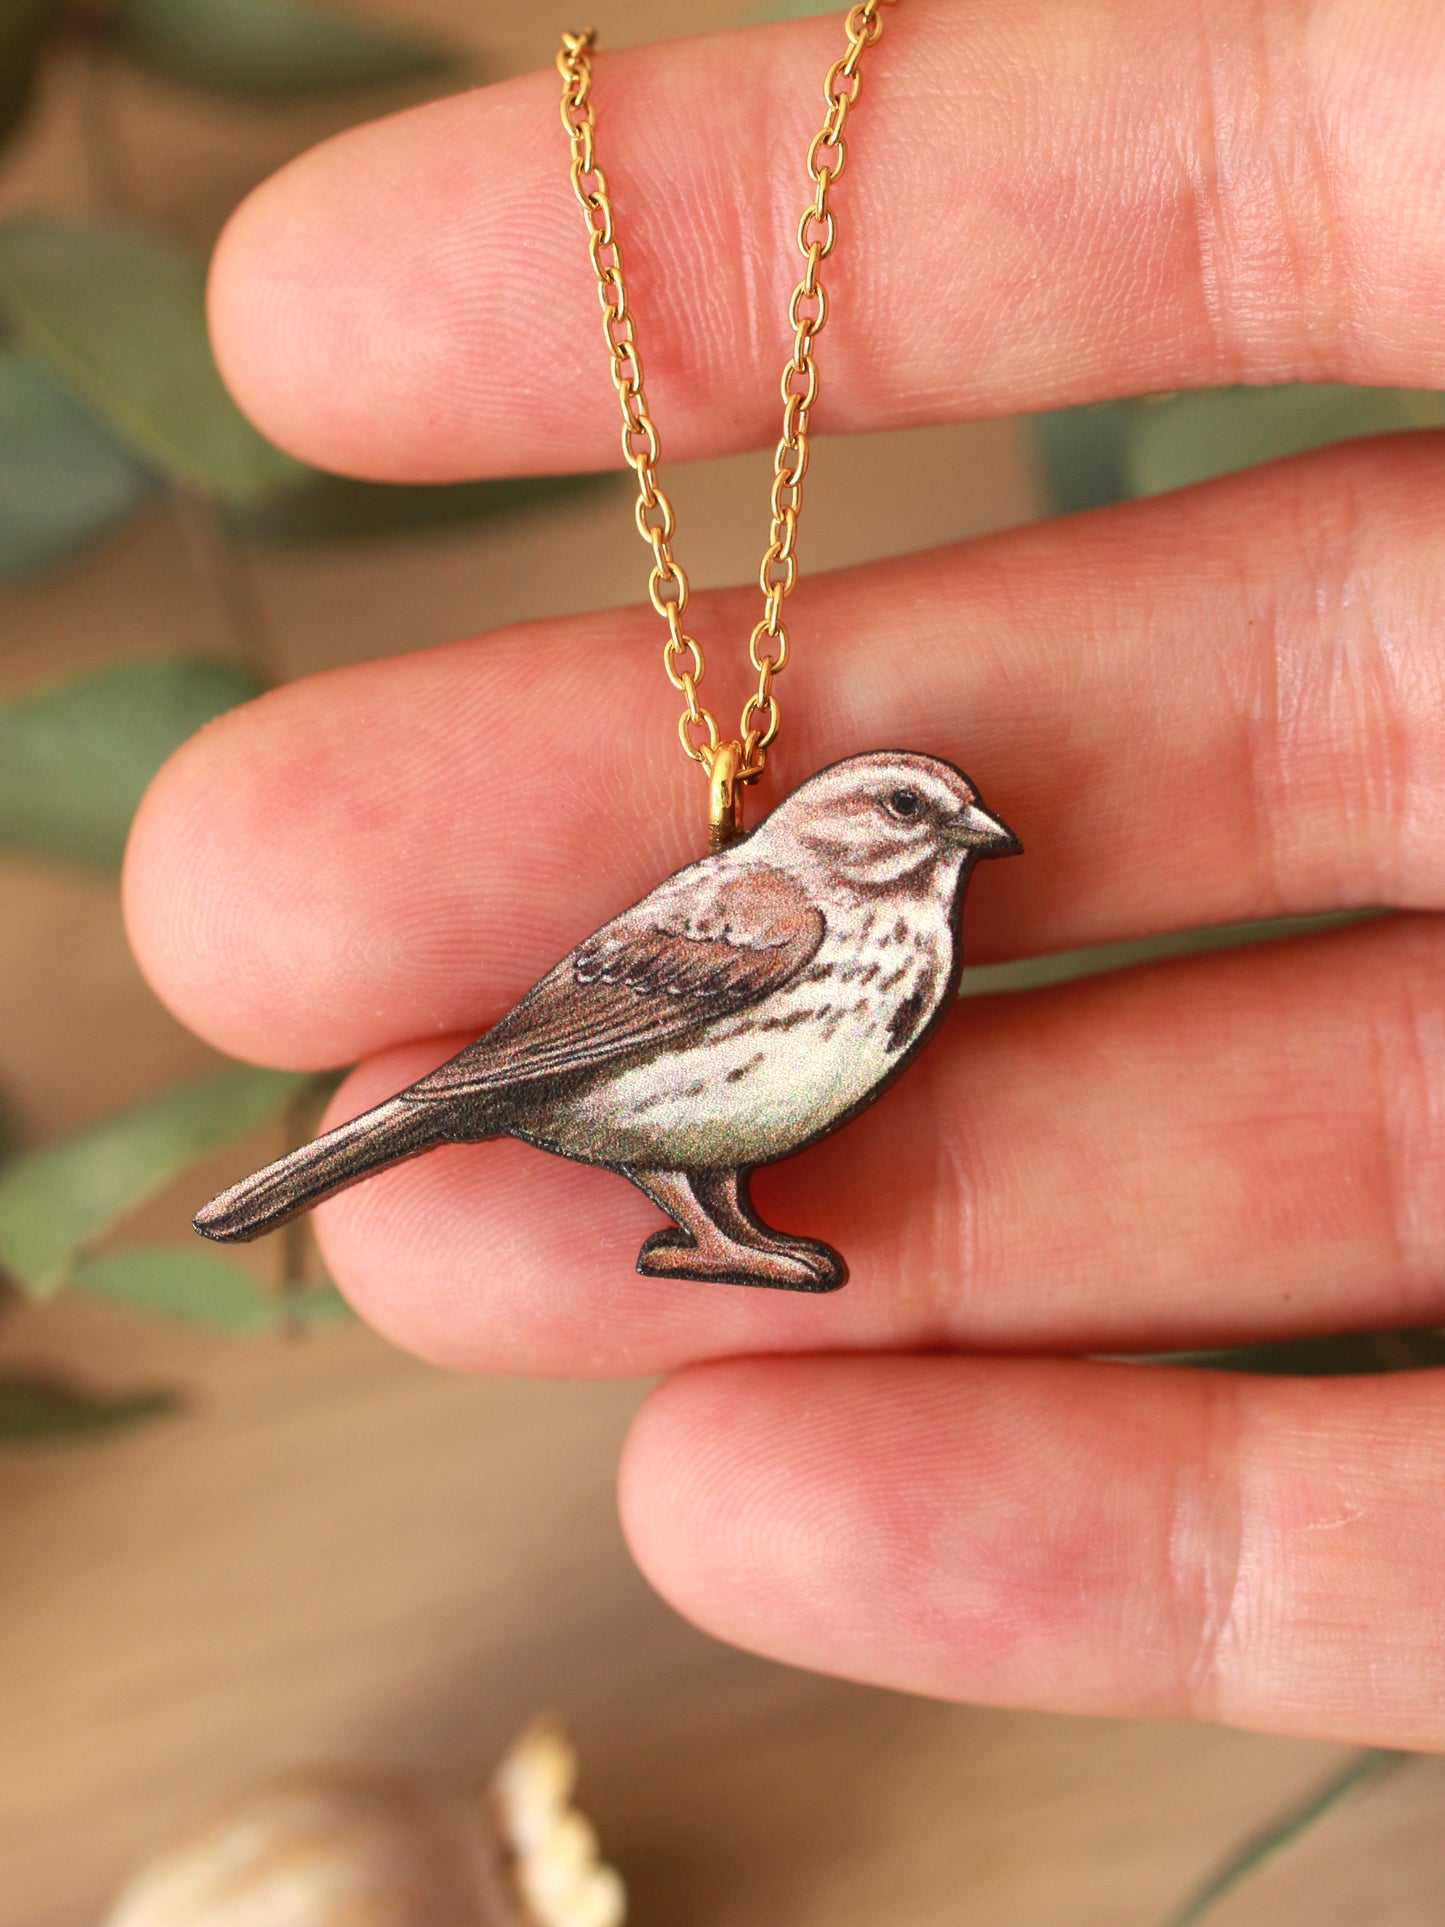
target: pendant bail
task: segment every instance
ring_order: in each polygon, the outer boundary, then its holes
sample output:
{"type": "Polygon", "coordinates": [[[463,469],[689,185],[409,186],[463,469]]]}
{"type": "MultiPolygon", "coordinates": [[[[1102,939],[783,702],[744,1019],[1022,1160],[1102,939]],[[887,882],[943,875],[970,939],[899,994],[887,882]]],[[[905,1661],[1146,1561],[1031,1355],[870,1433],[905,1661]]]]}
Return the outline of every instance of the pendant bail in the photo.
{"type": "Polygon", "coordinates": [[[708,854],[719,853],[743,835],[743,818],[744,756],[741,742],[734,740],[720,744],[712,754],[709,766],[709,823],[708,854]]]}

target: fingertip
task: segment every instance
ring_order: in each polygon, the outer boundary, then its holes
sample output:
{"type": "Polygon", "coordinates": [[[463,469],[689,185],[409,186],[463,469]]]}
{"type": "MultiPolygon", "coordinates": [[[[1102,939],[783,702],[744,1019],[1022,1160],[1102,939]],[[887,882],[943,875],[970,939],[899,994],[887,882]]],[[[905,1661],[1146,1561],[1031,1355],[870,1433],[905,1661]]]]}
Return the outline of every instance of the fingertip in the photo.
{"type": "Polygon", "coordinates": [[[730,1519],[743,1470],[737,1456],[739,1423],[768,1368],[765,1360],[744,1360],[686,1367],[652,1389],[635,1415],[624,1442],[618,1477],[619,1514],[626,1542],[640,1570],[657,1593],[680,1614],[705,1630],[736,1641],[740,1637],[733,1608],[737,1570],[729,1556],[724,1573],[717,1573],[719,1547],[747,1553],[748,1537],[737,1532],[730,1519]]]}
{"type": "Polygon", "coordinates": [[[868,1405],[870,1382],[890,1382],[892,1366],[876,1359],[797,1359],[754,1357],[699,1363],[676,1373],[650,1395],[632,1422],[619,1472],[619,1510],[629,1548],[649,1583],[682,1616],[714,1636],[790,1664],[834,1667],[866,1677],[870,1659],[867,1643],[851,1646],[844,1593],[835,1585],[852,1563],[869,1558],[866,1548],[891,1537],[897,1494],[875,1458],[853,1452],[846,1432],[858,1414],[850,1403],[856,1391],[868,1405]]]}
{"type": "Polygon", "coordinates": [[[676,1611],[716,1637],[778,1661],[908,1690],[1002,1702],[1071,1704],[1112,1661],[1105,1604],[1131,1587],[1118,1565],[1118,1545],[1136,1530],[1139,1572],[1155,1571],[1145,1502],[1154,1475],[1142,1473],[1143,1496],[1114,1474],[1135,1454],[1105,1435],[1097,1395],[1104,1376],[1048,1363],[835,1356],[700,1364],[674,1377],[642,1408],[627,1442],[619,1488],[624,1531],[643,1574],[676,1611]],[[1071,1502],[1055,1507],[1043,1469],[1051,1465],[1071,1502]],[[1097,1625],[1079,1602],[1098,1593],[1097,1625]]]}
{"type": "Polygon", "coordinates": [[[233,922],[239,911],[237,854],[248,846],[236,828],[271,782],[266,728],[256,732],[254,756],[252,727],[257,711],[275,699],[269,693],[211,720],[173,752],[149,783],[130,827],[122,868],[120,901],[128,940],[142,974],[160,1001],[182,1022],[223,1052],[291,1068],[316,1068],[321,1061],[305,1049],[283,1048],[273,1054],[255,1048],[269,1027],[254,1023],[254,987],[248,980],[245,942],[237,944],[233,922]]]}
{"type": "MultiPolygon", "coordinates": [[[[253,190],[233,213],[216,244],[209,275],[208,314],[216,362],[235,400],[259,429],[288,452],[321,468],[377,481],[442,482],[526,467],[525,457],[489,461],[484,425],[509,418],[515,380],[510,343],[497,337],[498,278],[512,310],[553,316],[556,305],[545,260],[553,225],[560,227],[570,204],[565,170],[552,182],[542,155],[556,116],[542,113],[534,76],[412,108],[338,134],[297,157],[253,190]]],[[[533,406],[530,447],[546,467],[548,442],[533,406]]]]}
{"type": "Polygon", "coordinates": [[[214,247],[207,277],[206,306],[212,350],[223,379],[237,405],[265,435],[294,455],[306,457],[305,437],[299,446],[291,419],[292,371],[278,349],[290,334],[283,311],[290,299],[289,251],[283,241],[288,177],[304,170],[311,156],[303,155],[250,191],[229,216],[214,247]]]}
{"type": "Polygon", "coordinates": [[[251,191],[230,216],[215,246],[208,279],[207,308],[213,351],[223,379],[240,408],[263,434],[293,455],[321,466],[366,472],[369,452],[351,431],[349,396],[366,378],[366,365],[380,349],[379,330],[354,325],[359,304],[328,300],[327,290],[339,273],[366,289],[368,304],[388,269],[385,260],[372,263],[368,273],[355,242],[367,229],[363,208],[356,205],[358,130],[348,130],[297,157],[251,191]]]}
{"type": "Polygon", "coordinates": [[[635,1561],[655,1589],[666,1596],[662,1576],[656,1569],[652,1527],[656,1515],[652,1500],[658,1485],[658,1471],[665,1462],[666,1423],[665,1414],[659,1431],[659,1407],[665,1408],[679,1375],[675,1375],[649,1391],[633,1417],[625,1437],[618,1468],[618,1506],[623,1535],[635,1561]],[[665,1454],[660,1462],[656,1452],[660,1440],[665,1454]]]}
{"type": "Polygon", "coordinates": [[[691,1486],[695,1458],[690,1448],[696,1438],[699,1417],[695,1383],[706,1367],[687,1367],[672,1374],[650,1390],[634,1416],[623,1444],[618,1477],[619,1510],[625,1537],[636,1561],[660,1592],[665,1590],[666,1554],[674,1538],[670,1524],[691,1486]]]}

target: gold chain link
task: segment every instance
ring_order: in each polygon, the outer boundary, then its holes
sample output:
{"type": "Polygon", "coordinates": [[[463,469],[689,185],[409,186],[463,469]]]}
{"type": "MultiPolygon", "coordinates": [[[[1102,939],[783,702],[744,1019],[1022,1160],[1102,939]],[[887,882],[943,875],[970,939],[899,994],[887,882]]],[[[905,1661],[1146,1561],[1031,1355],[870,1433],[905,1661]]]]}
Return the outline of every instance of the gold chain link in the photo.
{"type": "MultiPolygon", "coordinates": [[[[780,726],[780,709],[773,685],[791,653],[782,604],[797,580],[796,532],[809,456],[809,424],[819,385],[812,344],[826,323],[829,304],[819,270],[836,244],[836,221],[829,197],[846,164],[845,125],[860,90],[862,55],[882,33],[881,8],[894,0],[860,0],[845,15],[846,51],[831,65],[824,83],[825,119],[808,147],[807,169],[815,190],[798,223],[797,244],[806,265],[787,307],[794,345],[782,376],[783,426],[775,457],[769,542],[758,573],[765,611],[750,635],[749,656],[759,681],[743,706],[736,760],[737,781],[756,781],[780,726]]],[[[561,117],[571,144],[571,184],[585,215],[614,387],[622,408],[622,454],[637,478],[636,526],[654,554],[648,594],[667,627],[663,667],[684,701],[677,730],[685,753],[710,773],[721,746],[716,720],[697,694],[706,668],[701,648],[682,626],[689,597],[687,576],[673,556],[674,510],[658,479],[659,439],[645,400],[642,366],[605,175],[596,160],[591,60],[595,33],[564,33],[556,64],[563,81],[561,117]]]]}

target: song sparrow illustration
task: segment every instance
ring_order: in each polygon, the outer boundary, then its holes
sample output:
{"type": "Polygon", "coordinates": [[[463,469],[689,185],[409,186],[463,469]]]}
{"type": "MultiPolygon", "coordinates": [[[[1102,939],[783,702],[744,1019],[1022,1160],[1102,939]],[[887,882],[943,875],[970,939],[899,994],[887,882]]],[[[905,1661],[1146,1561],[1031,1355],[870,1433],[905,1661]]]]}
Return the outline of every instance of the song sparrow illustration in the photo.
{"type": "Polygon", "coordinates": [[[627,1176],[674,1221],[644,1242],[637,1267],[646,1274],[826,1292],[846,1281],[844,1260],[826,1243],[784,1235],[760,1223],[747,1198],[750,1169],[790,1154],[837,1127],[890,1083],[924,1045],[954,994],[961,962],[958,928],[963,890],[975,860],[1019,851],[1014,833],[982,807],[969,779],[943,760],[905,752],[873,752],[836,763],[802,784],[743,840],[680,871],[577,947],[478,1040],[407,1089],[220,1194],[195,1217],[196,1229],[215,1240],[250,1239],[374,1171],[442,1144],[508,1135],[627,1176]]]}

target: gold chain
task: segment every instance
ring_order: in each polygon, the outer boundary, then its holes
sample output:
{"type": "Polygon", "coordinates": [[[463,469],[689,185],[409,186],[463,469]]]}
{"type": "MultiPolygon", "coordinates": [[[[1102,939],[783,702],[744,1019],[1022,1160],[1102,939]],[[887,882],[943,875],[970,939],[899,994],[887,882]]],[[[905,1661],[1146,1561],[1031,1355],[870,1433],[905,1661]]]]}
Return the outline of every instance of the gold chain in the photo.
{"type": "Polygon", "coordinates": [[[586,219],[613,381],[622,409],[622,455],[637,476],[636,526],[655,557],[648,584],[651,603],[668,627],[663,660],[668,678],[685,699],[677,728],[684,751],[711,775],[715,841],[726,840],[721,812],[731,812],[731,833],[740,821],[738,784],[757,780],[782,719],[773,683],[788,661],[790,642],[782,604],[797,582],[796,531],[809,455],[809,420],[819,387],[812,343],[827,321],[828,304],[819,269],[836,244],[836,221],[829,197],[846,164],[845,124],[859,93],[861,56],[882,33],[881,8],[893,0],[860,0],[845,15],[846,52],[830,66],[823,89],[827,112],[807,151],[807,169],[815,190],[798,223],[797,242],[806,266],[787,307],[794,345],[782,377],[783,426],[775,457],[769,542],[758,573],[765,611],[750,635],[749,656],[759,681],[742,708],[739,741],[721,743],[716,719],[697,694],[706,669],[702,649],[682,624],[689,598],[688,578],[671,551],[675,524],[672,505],[658,478],[659,438],[646,403],[643,372],[606,179],[595,157],[595,117],[591,99],[593,32],[564,33],[556,63],[563,82],[561,117],[571,143],[571,184],[586,219]]]}

